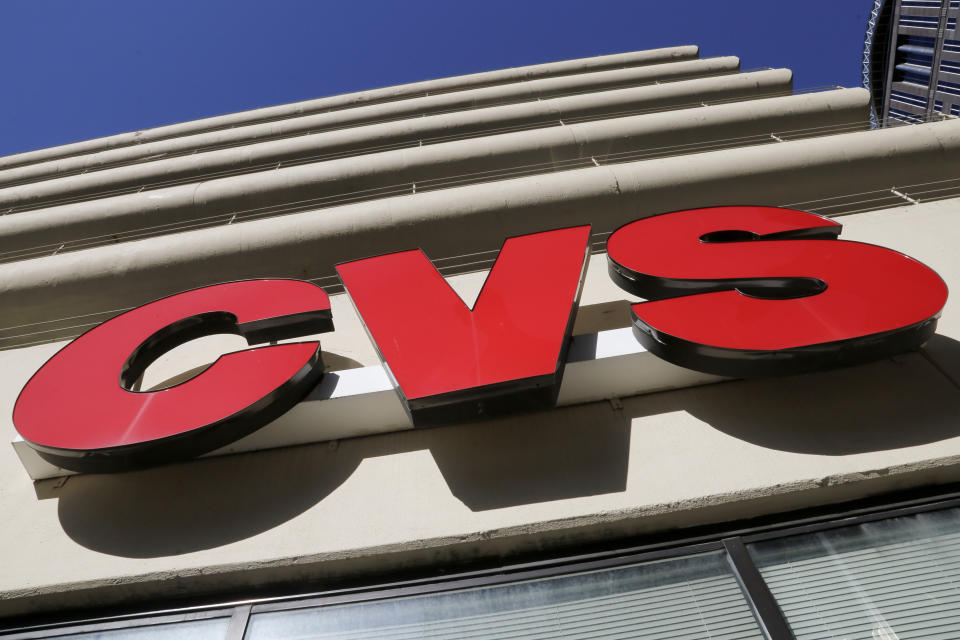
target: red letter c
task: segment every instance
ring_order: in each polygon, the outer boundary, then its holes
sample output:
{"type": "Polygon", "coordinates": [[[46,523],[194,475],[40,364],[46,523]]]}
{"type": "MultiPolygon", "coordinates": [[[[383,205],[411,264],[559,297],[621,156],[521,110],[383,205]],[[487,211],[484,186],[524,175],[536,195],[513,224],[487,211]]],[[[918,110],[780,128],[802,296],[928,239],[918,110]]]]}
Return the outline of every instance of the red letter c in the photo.
{"type": "Polygon", "coordinates": [[[252,344],[333,330],[328,296],[317,286],[297,280],[248,280],[200,288],[157,300],[108,320],[71,342],[50,359],[26,384],[15,405],[13,419],[18,432],[48,461],[66,469],[89,472],[116,471],[194,457],[227,444],[250,433],[284,413],[318,382],[323,372],[319,341],[291,343],[227,353],[201,374],[178,385],[159,391],[137,392],[129,390],[148,365],[161,354],[194,338],[217,333],[240,333],[252,344]]]}

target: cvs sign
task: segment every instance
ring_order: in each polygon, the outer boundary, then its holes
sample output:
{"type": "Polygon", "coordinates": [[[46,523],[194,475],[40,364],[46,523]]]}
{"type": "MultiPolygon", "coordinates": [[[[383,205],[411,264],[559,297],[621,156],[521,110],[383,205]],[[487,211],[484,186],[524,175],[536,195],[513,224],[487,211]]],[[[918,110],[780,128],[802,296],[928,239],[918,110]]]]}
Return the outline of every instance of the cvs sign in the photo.
{"type": "MultiPolygon", "coordinates": [[[[919,348],[933,333],[948,294],[944,281],[927,266],[891,249],[838,239],[841,226],[832,220],[796,210],[743,206],[687,210],[637,220],[617,229],[607,240],[609,274],[621,288],[647,301],[632,305],[634,336],[652,353],[682,366],[720,375],[744,377],[792,374],[864,362],[919,348]]],[[[334,330],[327,293],[308,282],[274,279],[242,281],[204,287],[157,300],[104,322],[61,349],[26,384],[15,405],[13,419],[18,432],[47,461],[70,470],[105,473],[189,458],[217,449],[260,428],[300,401],[324,375],[319,340],[266,345],[225,355],[198,376],[165,390],[136,391],[134,385],[151,361],[175,347],[205,334],[236,333],[255,345],[334,330]]],[[[415,426],[425,426],[552,407],[556,402],[589,254],[589,225],[535,233],[506,240],[473,308],[468,308],[419,249],[341,263],[336,270],[375,345],[415,426]]]]}

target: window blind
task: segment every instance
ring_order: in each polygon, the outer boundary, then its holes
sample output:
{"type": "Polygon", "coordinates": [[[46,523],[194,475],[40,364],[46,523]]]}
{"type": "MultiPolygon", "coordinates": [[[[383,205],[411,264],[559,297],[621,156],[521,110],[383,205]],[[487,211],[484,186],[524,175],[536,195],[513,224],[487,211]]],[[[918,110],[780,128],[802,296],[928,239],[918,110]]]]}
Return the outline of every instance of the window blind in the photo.
{"type": "Polygon", "coordinates": [[[955,640],[960,637],[960,510],[954,509],[898,518],[749,545],[751,554],[799,640],[827,639],[848,640],[955,640]]]}
{"type": "Polygon", "coordinates": [[[723,555],[707,554],[608,570],[425,596],[417,596],[369,603],[253,614],[246,637],[252,640],[275,639],[401,640],[414,639],[448,640],[608,640],[623,639],[664,640],[762,640],[762,636],[723,555]]]}

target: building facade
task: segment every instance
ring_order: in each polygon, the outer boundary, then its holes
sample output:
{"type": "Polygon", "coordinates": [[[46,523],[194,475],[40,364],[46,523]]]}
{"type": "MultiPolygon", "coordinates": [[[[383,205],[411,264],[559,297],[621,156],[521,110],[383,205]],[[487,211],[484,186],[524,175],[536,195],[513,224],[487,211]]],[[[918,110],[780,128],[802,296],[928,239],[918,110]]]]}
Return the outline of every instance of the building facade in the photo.
{"type": "Polygon", "coordinates": [[[863,67],[864,86],[872,93],[874,123],[883,126],[906,123],[918,123],[945,116],[960,117],[960,35],[957,31],[957,21],[960,16],[960,3],[953,0],[875,0],[869,21],[865,41],[863,67]]]}
{"type": "MultiPolygon", "coordinates": [[[[552,63],[422,82],[222,116],[0,158],[0,405],[9,446],[0,450],[0,637],[171,638],[956,638],[960,563],[960,311],[949,297],[933,336],[920,348],[862,364],[797,375],[737,379],[686,369],[650,354],[633,336],[630,305],[639,301],[610,277],[607,238],[626,223],[671,212],[725,206],[781,207],[818,214],[842,225],[842,239],[892,248],[928,265],[951,287],[959,283],[960,119],[870,130],[874,93],[860,88],[794,92],[789,69],[741,70],[737,57],[699,58],[697,46],[683,46],[552,63]],[[215,283],[287,277],[315,284],[327,292],[335,330],[319,335],[326,372],[316,389],[260,431],[196,459],[117,473],[77,473],[54,466],[19,435],[12,418],[18,397],[39,368],[71,340],[116,315],[166,296],[215,283]],[[337,264],[420,247],[454,292],[473,308],[507,238],[590,224],[589,249],[556,406],[477,420],[451,419],[433,428],[414,428],[374,343],[338,276],[337,264]]],[[[157,356],[126,392],[159,393],[198,377],[223,354],[248,348],[241,335],[216,332],[157,356]]],[[[55,404],[85,383],[91,369],[78,365],[55,404]]],[[[905,306],[911,287],[888,287],[890,308],[905,306]]]]}

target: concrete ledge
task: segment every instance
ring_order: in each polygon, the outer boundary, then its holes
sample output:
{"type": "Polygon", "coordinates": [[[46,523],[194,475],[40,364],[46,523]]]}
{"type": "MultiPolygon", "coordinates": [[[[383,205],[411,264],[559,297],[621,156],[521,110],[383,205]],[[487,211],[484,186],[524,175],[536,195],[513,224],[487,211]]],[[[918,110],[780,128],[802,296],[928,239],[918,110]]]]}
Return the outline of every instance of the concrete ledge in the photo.
{"type": "Polygon", "coordinates": [[[886,187],[955,177],[953,157],[960,151],[960,120],[849,134],[547,174],[422,193],[155,238],[0,265],[0,326],[9,327],[125,308],[199,285],[255,277],[329,278],[336,262],[419,246],[434,260],[498,248],[505,237],[591,221],[598,233],[638,218],[677,209],[733,204],[779,205],[886,187]]]}
{"type": "Polygon", "coordinates": [[[695,59],[700,48],[693,45],[621,53],[525,66],[418,82],[268,107],[185,122],[12,155],[0,159],[0,168],[11,167],[114,147],[143,143],[148,141],[193,134],[219,128],[240,126],[260,122],[295,117],[310,113],[347,108],[370,103],[403,99],[429,92],[445,92],[554,76],[695,59]]]}
{"type": "Polygon", "coordinates": [[[385,146],[429,144],[439,139],[488,135],[508,130],[558,125],[561,119],[591,118],[628,112],[697,106],[705,102],[736,100],[790,93],[793,75],[786,68],[703,78],[597,92],[368,124],[329,130],[329,118],[322,114],[235,129],[226,129],[197,135],[187,139],[168,139],[25,166],[0,172],[0,184],[18,184],[87,172],[96,172],[122,166],[142,176],[154,176],[154,170],[173,179],[181,175],[178,171],[190,171],[182,162],[198,166],[248,167],[253,161],[282,160],[320,153],[327,156],[356,155],[385,146]]]}
{"type": "Polygon", "coordinates": [[[96,199],[99,179],[118,175],[114,170],[0,190],[0,208],[66,194],[85,194],[89,201],[0,216],[0,261],[66,251],[152,235],[175,233],[190,224],[223,224],[235,214],[234,223],[295,209],[314,209],[338,204],[338,200],[371,200],[399,191],[441,189],[448,180],[453,186],[499,179],[512,174],[527,175],[621,161],[633,157],[678,155],[698,150],[776,143],[774,135],[804,137],[868,128],[869,93],[859,88],[774,98],[572,124],[395,150],[216,179],[203,182],[96,199]]]}
{"type": "Polygon", "coordinates": [[[639,536],[667,531],[682,537],[683,529],[852,501],[917,486],[927,486],[960,481],[960,456],[920,465],[908,465],[879,473],[855,474],[815,479],[777,488],[772,492],[743,492],[709,495],[697,499],[648,506],[590,517],[541,522],[535,527],[515,527],[417,541],[417,545],[397,544],[291,557],[267,562],[229,564],[171,571],[160,571],[78,582],[53,584],[35,588],[0,591],[0,617],[24,616],[41,613],[138,605],[155,600],[210,597],[212,603],[245,600],[258,593],[318,591],[362,583],[393,582],[398,574],[422,572],[440,566],[467,566],[471,563],[489,564],[522,562],[526,556],[548,553],[578,555],[584,547],[619,539],[632,542],[639,536]]]}
{"type": "Polygon", "coordinates": [[[314,133],[308,117],[295,120],[277,132],[276,127],[266,130],[267,137],[280,138],[257,143],[257,136],[248,144],[231,146],[230,139],[238,137],[235,129],[205,135],[193,141],[198,149],[215,149],[190,154],[177,139],[76,157],[0,173],[0,194],[0,211],[34,208],[43,200],[57,201],[96,192],[112,195],[139,188],[158,188],[197,178],[215,178],[236,173],[271,170],[285,166],[361,155],[398,148],[407,148],[531,129],[556,127],[586,119],[612,118],[659,111],[667,107],[684,108],[704,106],[714,101],[744,100],[791,93],[791,73],[785,70],[768,70],[606,91],[401,120],[314,133]]]}

